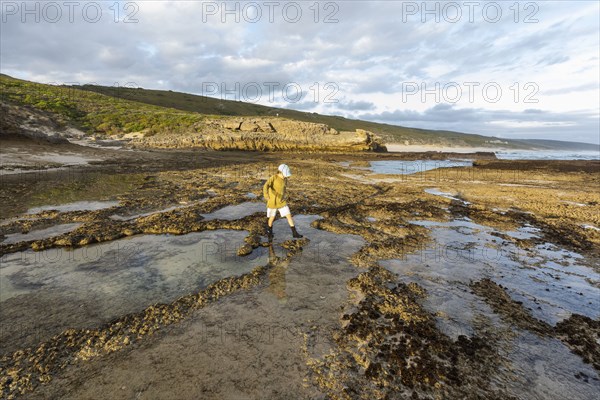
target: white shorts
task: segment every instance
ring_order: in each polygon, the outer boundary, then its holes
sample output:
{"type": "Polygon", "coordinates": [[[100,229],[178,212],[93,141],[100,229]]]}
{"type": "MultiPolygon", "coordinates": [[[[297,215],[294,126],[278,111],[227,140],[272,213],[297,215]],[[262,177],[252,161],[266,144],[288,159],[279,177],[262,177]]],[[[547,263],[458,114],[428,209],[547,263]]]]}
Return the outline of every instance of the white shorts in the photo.
{"type": "Polygon", "coordinates": [[[289,207],[287,205],[281,208],[277,209],[275,209],[267,208],[267,216],[268,218],[275,217],[278,210],[279,212],[281,217],[284,217],[290,214],[291,214],[289,207]]]}

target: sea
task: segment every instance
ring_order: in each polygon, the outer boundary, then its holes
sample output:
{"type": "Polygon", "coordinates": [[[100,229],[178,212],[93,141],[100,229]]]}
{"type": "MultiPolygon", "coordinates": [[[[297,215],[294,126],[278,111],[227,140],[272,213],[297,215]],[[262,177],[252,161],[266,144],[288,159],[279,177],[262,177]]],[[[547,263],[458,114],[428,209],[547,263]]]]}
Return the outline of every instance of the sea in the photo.
{"type": "Polygon", "coordinates": [[[495,152],[497,159],[517,160],[521,159],[522,160],[600,160],[600,151],[571,151],[541,150],[537,151],[529,150],[499,150],[495,152]]]}
{"type": "MultiPolygon", "coordinates": [[[[421,160],[384,160],[370,161],[370,167],[354,167],[358,169],[366,169],[378,174],[410,175],[441,168],[469,167],[473,165],[473,161],[469,159],[435,160],[423,159],[421,160]]],[[[586,161],[600,160],[600,152],[594,151],[538,151],[516,150],[494,150],[497,158],[507,160],[588,160],[586,161]]],[[[341,165],[348,166],[350,162],[342,162],[341,165]]]]}

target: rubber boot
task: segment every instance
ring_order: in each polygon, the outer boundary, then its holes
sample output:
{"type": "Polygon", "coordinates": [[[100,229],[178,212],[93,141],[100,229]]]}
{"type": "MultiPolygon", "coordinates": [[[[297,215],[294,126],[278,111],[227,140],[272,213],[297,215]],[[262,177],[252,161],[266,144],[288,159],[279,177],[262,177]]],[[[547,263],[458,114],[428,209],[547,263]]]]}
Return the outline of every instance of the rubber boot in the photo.
{"type": "Polygon", "coordinates": [[[299,233],[297,231],[295,226],[292,226],[291,229],[292,233],[294,238],[304,238],[302,237],[304,236],[299,233]]]}
{"type": "Polygon", "coordinates": [[[267,233],[268,241],[271,242],[273,241],[273,236],[274,238],[273,232],[273,228],[267,225],[267,233]]]}

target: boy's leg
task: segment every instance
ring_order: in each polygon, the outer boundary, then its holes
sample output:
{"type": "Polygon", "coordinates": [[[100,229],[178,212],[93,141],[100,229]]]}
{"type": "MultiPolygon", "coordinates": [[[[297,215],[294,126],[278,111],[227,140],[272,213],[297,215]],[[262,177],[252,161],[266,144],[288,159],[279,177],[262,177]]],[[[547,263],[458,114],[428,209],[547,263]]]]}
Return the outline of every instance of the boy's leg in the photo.
{"type": "Polygon", "coordinates": [[[290,226],[290,227],[294,227],[295,225],[291,214],[290,214],[286,215],[286,217],[287,221],[290,226]]]}
{"type": "Polygon", "coordinates": [[[297,232],[289,207],[285,207],[281,209],[280,210],[280,215],[285,216],[291,229],[294,238],[301,238],[304,236],[297,232]]]}
{"type": "Polygon", "coordinates": [[[267,224],[267,236],[270,243],[273,239],[273,223],[276,216],[276,210],[274,209],[267,209],[267,215],[268,219],[267,224]]]}

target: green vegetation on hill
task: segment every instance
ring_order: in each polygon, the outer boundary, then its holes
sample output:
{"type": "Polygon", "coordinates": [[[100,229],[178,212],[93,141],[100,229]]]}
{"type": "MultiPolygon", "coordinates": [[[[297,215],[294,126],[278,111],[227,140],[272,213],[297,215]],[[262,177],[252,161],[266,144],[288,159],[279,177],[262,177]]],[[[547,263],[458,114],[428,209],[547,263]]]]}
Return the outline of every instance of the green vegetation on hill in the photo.
{"type": "MultiPolygon", "coordinates": [[[[239,116],[277,116],[300,121],[325,124],[339,131],[352,131],[359,129],[370,131],[382,137],[385,142],[393,143],[427,144],[445,146],[494,146],[493,140],[501,140],[497,138],[449,131],[440,131],[412,128],[366,121],[349,119],[342,117],[317,114],[288,109],[271,107],[238,101],[221,99],[178,92],[136,88],[84,85],[77,88],[118,98],[164,107],[174,108],[179,110],[212,115],[239,116]]],[[[528,144],[502,139],[503,147],[530,148],[528,144]]]]}
{"type": "Polygon", "coordinates": [[[150,134],[161,132],[170,132],[174,133],[193,130],[196,123],[203,120],[207,117],[197,113],[187,112],[170,108],[160,107],[138,102],[108,96],[67,86],[56,86],[36,83],[15,79],[1,74],[0,79],[0,89],[3,101],[29,106],[55,114],[64,123],[70,123],[91,134],[102,135],[133,132],[145,130],[150,134]]]}
{"type": "MultiPolygon", "coordinates": [[[[35,83],[0,74],[0,95],[2,100],[19,105],[25,105],[49,112],[59,117],[59,123],[70,124],[90,134],[101,137],[116,134],[144,131],[145,135],[202,132],[205,122],[229,116],[280,117],[305,122],[325,124],[339,131],[354,131],[359,128],[380,135],[388,143],[420,145],[489,147],[553,149],[583,149],[589,145],[547,140],[510,140],[471,134],[411,128],[292,110],[176,92],[133,88],[90,85],[76,86],[59,86],[35,83]]],[[[597,146],[589,149],[596,150],[597,146]]]]}
{"type": "MultiPolygon", "coordinates": [[[[299,121],[325,124],[339,131],[351,131],[362,129],[373,132],[388,142],[450,146],[485,146],[493,138],[447,131],[436,131],[404,127],[350,119],[337,116],[330,116],[228,100],[224,100],[176,92],[119,87],[111,87],[91,85],[75,86],[58,86],[36,83],[17,79],[4,75],[0,75],[0,86],[3,99],[14,103],[27,105],[57,114],[68,122],[89,133],[101,136],[106,135],[143,131],[148,135],[159,133],[176,133],[201,129],[203,120],[218,118],[225,116],[277,116],[299,121]]],[[[516,143],[514,147],[524,147],[516,143]]]]}

